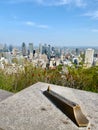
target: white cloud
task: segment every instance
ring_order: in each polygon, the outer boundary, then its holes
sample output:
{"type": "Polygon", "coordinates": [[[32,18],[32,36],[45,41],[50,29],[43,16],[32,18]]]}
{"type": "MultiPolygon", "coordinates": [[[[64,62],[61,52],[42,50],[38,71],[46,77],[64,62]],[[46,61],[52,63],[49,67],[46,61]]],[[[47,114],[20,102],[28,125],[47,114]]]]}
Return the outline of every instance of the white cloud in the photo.
{"type": "Polygon", "coordinates": [[[50,27],[47,25],[37,25],[38,28],[47,29],[50,27]]]}
{"type": "Polygon", "coordinates": [[[75,0],[75,2],[76,6],[81,7],[82,7],[86,6],[86,2],[85,2],[82,0],[75,0]]]}
{"type": "Polygon", "coordinates": [[[80,7],[86,5],[85,2],[85,0],[7,0],[8,3],[13,3],[11,4],[20,3],[35,3],[46,6],[56,6],[69,5],[71,4],[72,5],[80,7]]]}
{"type": "Polygon", "coordinates": [[[38,24],[34,22],[30,21],[27,21],[22,23],[25,24],[27,26],[36,27],[37,28],[48,29],[50,27],[48,25],[42,24],[38,24]]]}
{"type": "Polygon", "coordinates": [[[85,13],[84,16],[86,16],[90,17],[94,19],[98,19],[98,10],[95,10],[97,11],[89,12],[85,13]]]}
{"type": "Polygon", "coordinates": [[[98,32],[98,29],[92,29],[92,32],[98,32]]]}
{"type": "Polygon", "coordinates": [[[41,4],[48,6],[59,6],[68,4],[70,1],[71,0],[49,0],[51,1],[47,0],[45,0],[47,1],[43,0],[41,4]]]}
{"type": "Polygon", "coordinates": [[[30,21],[23,22],[27,25],[30,26],[35,26],[36,24],[34,22],[30,21]]]}
{"type": "Polygon", "coordinates": [[[36,2],[43,5],[51,6],[55,6],[68,5],[72,4],[73,5],[80,7],[86,5],[84,2],[84,0],[35,0],[35,2],[36,2]]]}

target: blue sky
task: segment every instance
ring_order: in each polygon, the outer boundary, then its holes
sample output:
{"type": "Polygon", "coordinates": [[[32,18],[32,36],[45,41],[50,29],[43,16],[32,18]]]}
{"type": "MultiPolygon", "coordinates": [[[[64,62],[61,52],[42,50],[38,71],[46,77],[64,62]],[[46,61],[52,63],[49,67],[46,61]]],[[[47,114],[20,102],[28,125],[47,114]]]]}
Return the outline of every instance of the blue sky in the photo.
{"type": "Polygon", "coordinates": [[[0,43],[5,43],[10,44],[19,45],[23,42],[28,43],[33,41],[34,45],[38,45],[40,43],[44,44],[45,43],[57,46],[98,46],[98,0],[0,0],[0,43]]]}

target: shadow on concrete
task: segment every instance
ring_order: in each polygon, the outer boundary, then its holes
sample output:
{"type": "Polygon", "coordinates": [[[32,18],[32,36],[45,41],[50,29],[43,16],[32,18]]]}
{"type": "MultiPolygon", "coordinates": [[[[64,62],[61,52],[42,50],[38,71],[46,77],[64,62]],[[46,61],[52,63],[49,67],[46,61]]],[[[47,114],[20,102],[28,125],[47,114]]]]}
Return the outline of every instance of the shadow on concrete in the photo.
{"type": "Polygon", "coordinates": [[[83,114],[79,106],[77,105],[79,104],[74,103],[59,95],[52,91],[44,91],[43,93],[53,104],[63,112],[66,116],[70,118],[70,120],[78,126],[80,127],[84,127],[88,125],[88,121],[84,115],[83,114]]]}

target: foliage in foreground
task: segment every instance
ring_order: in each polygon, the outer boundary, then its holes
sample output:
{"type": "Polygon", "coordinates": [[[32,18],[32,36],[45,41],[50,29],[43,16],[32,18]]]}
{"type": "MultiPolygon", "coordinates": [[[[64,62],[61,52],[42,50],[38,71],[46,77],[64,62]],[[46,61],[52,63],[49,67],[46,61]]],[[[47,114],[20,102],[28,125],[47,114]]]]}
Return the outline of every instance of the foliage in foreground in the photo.
{"type": "Polygon", "coordinates": [[[25,66],[25,70],[23,71],[18,70],[17,73],[10,74],[6,74],[3,70],[0,70],[0,89],[4,89],[13,92],[17,92],[27,87],[28,87],[33,84],[39,82],[44,82],[58,85],[70,87],[78,89],[85,90],[89,91],[96,92],[98,93],[98,67],[93,67],[88,69],[78,68],[68,68],[68,73],[62,75],[62,73],[60,73],[61,69],[61,67],[59,67],[53,70],[49,70],[43,69],[39,67],[39,68],[34,67],[30,64],[28,64],[25,66]]]}

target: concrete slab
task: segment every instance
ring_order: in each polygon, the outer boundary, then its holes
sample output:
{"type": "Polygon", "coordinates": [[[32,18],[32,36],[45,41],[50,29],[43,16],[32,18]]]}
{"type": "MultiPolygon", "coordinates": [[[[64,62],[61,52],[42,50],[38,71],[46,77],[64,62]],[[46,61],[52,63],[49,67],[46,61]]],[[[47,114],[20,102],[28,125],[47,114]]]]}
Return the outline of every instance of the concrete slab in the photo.
{"type": "Polygon", "coordinates": [[[10,96],[14,95],[13,94],[13,93],[0,89],[0,103],[3,99],[4,100],[10,96]]]}
{"type": "Polygon", "coordinates": [[[79,104],[87,117],[89,119],[90,123],[88,127],[84,127],[80,128],[78,127],[64,114],[44,95],[43,94],[43,90],[44,92],[47,88],[49,84],[39,82],[39,83],[33,85],[28,88],[25,89],[11,97],[8,98],[1,102],[0,103],[0,128],[4,129],[5,130],[91,130],[98,130],[98,94],[82,91],[77,90],[65,87],[58,86],[54,85],[50,85],[51,89],[56,92],[69,99],[79,104]]]}

